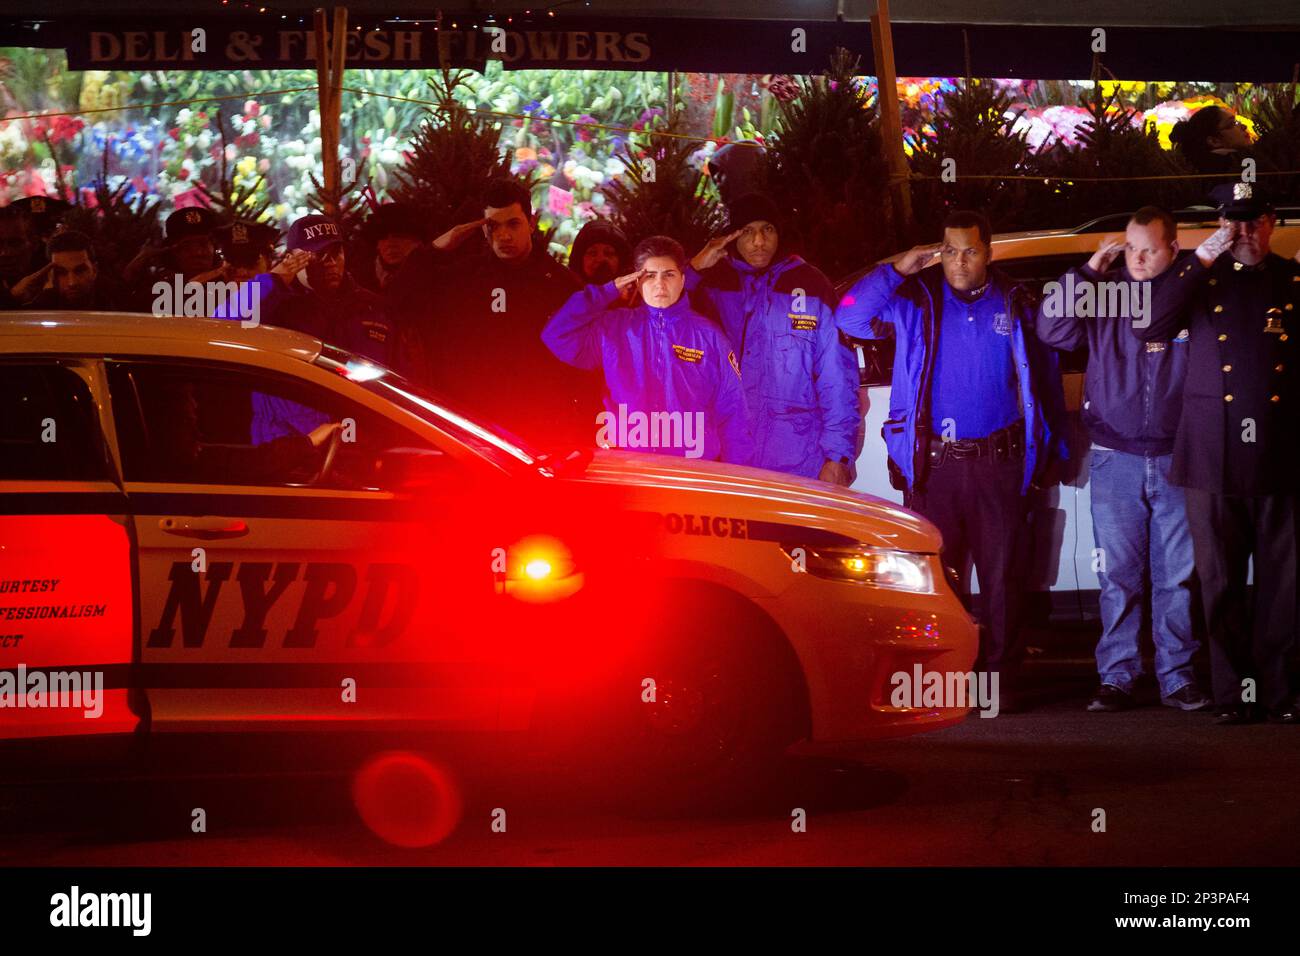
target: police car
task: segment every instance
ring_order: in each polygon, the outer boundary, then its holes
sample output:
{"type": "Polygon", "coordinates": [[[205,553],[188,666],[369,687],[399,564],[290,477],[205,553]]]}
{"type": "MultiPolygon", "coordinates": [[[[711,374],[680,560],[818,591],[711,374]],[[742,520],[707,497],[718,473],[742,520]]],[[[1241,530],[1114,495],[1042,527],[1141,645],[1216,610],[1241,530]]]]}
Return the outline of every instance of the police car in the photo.
{"type": "MultiPolygon", "coordinates": [[[[1026,586],[1032,593],[1034,614],[1063,621],[1096,619],[1100,584],[1096,569],[1087,467],[1089,439],[1077,416],[1083,401],[1087,349],[1060,354],[1064,391],[1072,423],[1069,431],[1070,459],[1057,475],[1060,483],[1031,499],[1032,553],[1026,565],[1026,586]]],[[[1104,216],[1075,228],[999,234],[993,236],[992,257],[996,265],[1039,296],[1046,282],[1058,280],[1069,268],[1085,263],[1105,237],[1122,237],[1131,213],[1104,216]]],[[[854,489],[878,498],[902,503],[902,492],[891,487],[881,429],[888,414],[894,345],[892,338],[873,341],[852,341],[859,355],[860,380],[865,392],[865,424],[854,489]]],[[[1179,249],[1191,251],[1218,227],[1217,212],[1206,207],[1176,211],[1179,249]]],[[[1300,250],[1300,208],[1279,208],[1271,246],[1274,253],[1289,258],[1300,250]]],[[[854,272],[836,283],[836,292],[841,296],[875,265],[854,272]]],[[[894,262],[901,253],[881,261],[894,262]]]]}
{"type": "Polygon", "coordinates": [[[702,785],[747,775],[793,742],[868,740],[941,728],[964,718],[966,707],[893,705],[891,674],[969,671],[977,634],[938,563],[939,536],[924,519],[880,499],[772,472],[613,450],[549,455],[367,361],[294,331],[223,321],[99,313],[16,313],[0,323],[0,738],[121,737],[136,741],[202,734],[361,733],[380,746],[391,734],[483,732],[550,744],[577,739],[614,760],[702,785]],[[99,713],[36,702],[33,680],[102,676],[99,713]],[[296,432],[274,434],[285,412],[327,425],[313,441],[296,432]]]}

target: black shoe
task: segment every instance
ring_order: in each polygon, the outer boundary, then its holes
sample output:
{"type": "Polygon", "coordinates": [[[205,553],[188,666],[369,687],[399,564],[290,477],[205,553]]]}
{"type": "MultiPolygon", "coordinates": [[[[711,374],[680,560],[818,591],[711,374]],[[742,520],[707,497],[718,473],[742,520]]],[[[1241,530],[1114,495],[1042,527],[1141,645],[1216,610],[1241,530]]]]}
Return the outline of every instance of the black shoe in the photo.
{"type": "Polygon", "coordinates": [[[1186,711],[1203,711],[1213,707],[1213,702],[1199,687],[1196,683],[1192,682],[1185,685],[1170,695],[1160,697],[1163,705],[1186,711]]]}
{"type": "Polygon", "coordinates": [[[1252,706],[1244,704],[1215,705],[1215,723],[1221,725],[1236,725],[1254,723],[1259,722],[1259,717],[1255,710],[1252,706]]]}
{"type": "Polygon", "coordinates": [[[1296,702],[1291,702],[1274,711],[1270,711],[1267,716],[1267,720],[1271,723],[1291,725],[1300,724],[1300,707],[1296,707],[1296,702]]]}
{"type": "Polygon", "coordinates": [[[1117,712],[1131,709],[1136,706],[1136,702],[1131,694],[1113,685],[1103,683],[1087,706],[1088,712],[1117,712]]]}

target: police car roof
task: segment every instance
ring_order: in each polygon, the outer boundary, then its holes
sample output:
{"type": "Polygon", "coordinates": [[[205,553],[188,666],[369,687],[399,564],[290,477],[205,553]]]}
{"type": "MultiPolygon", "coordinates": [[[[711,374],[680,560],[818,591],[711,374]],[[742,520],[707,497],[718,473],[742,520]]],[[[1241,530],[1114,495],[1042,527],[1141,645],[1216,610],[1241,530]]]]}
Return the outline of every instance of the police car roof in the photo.
{"type": "Polygon", "coordinates": [[[0,353],[63,353],[76,352],[94,354],[120,353],[170,355],[179,354],[192,355],[207,348],[246,350],[267,353],[307,362],[314,361],[322,349],[321,340],[289,329],[258,325],[247,329],[235,320],[159,316],[143,313],[83,312],[75,311],[44,312],[0,312],[0,353]]]}

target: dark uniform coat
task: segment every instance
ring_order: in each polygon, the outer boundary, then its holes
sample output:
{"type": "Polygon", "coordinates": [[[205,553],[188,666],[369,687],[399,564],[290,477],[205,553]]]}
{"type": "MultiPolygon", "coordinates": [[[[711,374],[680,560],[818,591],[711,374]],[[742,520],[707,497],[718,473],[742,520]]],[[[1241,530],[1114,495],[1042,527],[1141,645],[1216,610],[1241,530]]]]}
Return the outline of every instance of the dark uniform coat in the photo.
{"type": "Polygon", "coordinates": [[[1243,266],[1224,253],[1208,268],[1194,255],[1174,266],[1168,281],[1157,283],[1152,293],[1152,319],[1148,327],[1133,330],[1144,341],[1166,341],[1186,329],[1190,335],[1188,365],[1170,479],[1176,485],[1230,496],[1289,495],[1300,491],[1300,452],[1297,377],[1300,359],[1300,265],[1271,253],[1258,267],[1243,266]]]}

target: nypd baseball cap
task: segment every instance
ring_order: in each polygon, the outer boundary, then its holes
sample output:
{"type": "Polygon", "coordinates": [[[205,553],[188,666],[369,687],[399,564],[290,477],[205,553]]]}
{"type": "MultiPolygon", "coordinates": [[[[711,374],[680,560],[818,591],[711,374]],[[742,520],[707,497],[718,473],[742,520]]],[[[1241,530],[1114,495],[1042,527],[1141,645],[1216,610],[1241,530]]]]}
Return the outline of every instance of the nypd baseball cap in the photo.
{"type": "Polygon", "coordinates": [[[342,243],[343,239],[341,231],[336,221],[324,215],[314,214],[300,218],[291,224],[285,244],[287,250],[303,250],[311,252],[319,252],[333,245],[342,243]]]}

